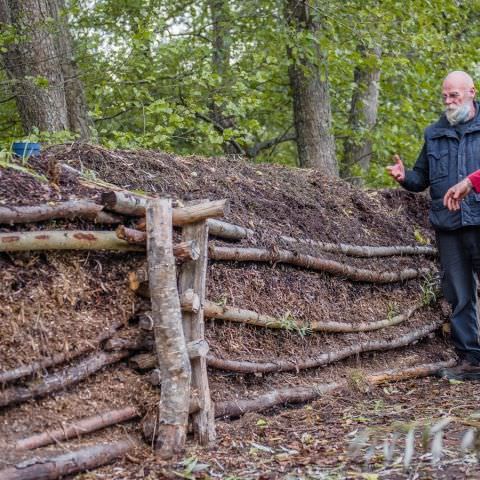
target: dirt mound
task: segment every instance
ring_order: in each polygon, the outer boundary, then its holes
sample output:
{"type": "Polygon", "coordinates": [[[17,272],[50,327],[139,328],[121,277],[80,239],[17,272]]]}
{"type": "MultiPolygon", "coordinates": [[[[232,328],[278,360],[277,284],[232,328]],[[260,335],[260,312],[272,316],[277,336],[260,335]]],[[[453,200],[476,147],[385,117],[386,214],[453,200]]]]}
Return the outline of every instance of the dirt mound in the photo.
{"type": "MultiPolygon", "coordinates": [[[[252,164],[237,158],[179,157],[161,152],[143,151],[110,151],[97,147],[77,144],[52,148],[30,164],[38,172],[59,185],[49,184],[12,169],[0,169],[0,205],[27,205],[78,198],[98,199],[104,189],[100,184],[88,187],[74,173],[59,169],[63,163],[91,177],[125,188],[181,200],[229,198],[231,209],[226,220],[254,230],[254,235],[236,244],[241,246],[288,247],[279,238],[283,235],[329,242],[362,245],[416,245],[433,240],[427,221],[427,198],[398,190],[371,191],[358,189],[343,181],[324,177],[315,171],[252,164]]],[[[146,305],[129,291],[127,277],[129,271],[138,269],[144,261],[144,254],[60,252],[45,253],[0,254],[0,265],[4,287],[0,293],[0,317],[3,331],[0,341],[0,372],[60,352],[81,350],[115,322],[123,322],[122,336],[133,335],[137,328],[128,321],[146,305]]],[[[391,318],[424,299],[433,279],[424,278],[384,285],[352,282],[323,272],[314,272],[280,264],[210,262],[207,281],[207,298],[218,303],[250,309],[301,325],[323,320],[357,323],[391,318]]],[[[289,359],[293,362],[367,341],[391,341],[431,321],[445,318],[449,312],[437,305],[419,310],[407,321],[397,326],[371,332],[344,334],[309,333],[301,330],[275,331],[218,321],[207,321],[206,336],[213,354],[220,358],[261,362],[289,359]]],[[[118,405],[134,404],[142,410],[155,402],[156,394],[144,376],[123,365],[84,382],[71,391],[1,412],[0,436],[10,441],[30,431],[46,429],[53,415],[57,420],[80,417],[78,408],[86,395],[93,411],[109,409],[112,397],[118,405]]],[[[234,375],[212,370],[210,379],[213,397],[216,401],[253,395],[279,387],[335,379],[354,366],[369,370],[406,364],[414,353],[417,363],[440,360],[452,355],[443,338],[433,334],[409,350],[362,355],[322,369],[264,375],[234,375]]],[[[435,272],[435,265],[431,258],[420,256],[373,258],[354,258],[336,253],[323,256],[356,267],[384,271],[426,267],[435,272]]],[[[88,221],[66,220],[12,227],[4,226],[1,231],[70,228],[99,229],[88,221]]],[[[313,253],[313,247],[305,245],[295,247],[300,253],[313,253]]],[[[137,425],[128,427],[132,435],[139,435],[137,425]]],[[[216,239],[218,245],[228,244],[216,239]]]]}

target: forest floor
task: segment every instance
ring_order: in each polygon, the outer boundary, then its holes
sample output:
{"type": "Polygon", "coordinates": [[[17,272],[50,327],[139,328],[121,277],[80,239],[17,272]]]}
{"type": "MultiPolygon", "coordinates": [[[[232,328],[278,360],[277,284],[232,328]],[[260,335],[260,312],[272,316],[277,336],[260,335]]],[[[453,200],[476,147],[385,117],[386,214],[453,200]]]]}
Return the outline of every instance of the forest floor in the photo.
{"type": "MultiPolygon", "coordinates": [[[[270,411],[217,420],[217,442],[210,448],[198,447],[190,438],[184,458],[167,463],[159,462],[146,444],[121,461],[75,478],[135,479],[140,478],[480,478],[480,471],[474,454],[463,455],[460,446],[462,434],[474,424],[480,386],[474,382],[450,382],[443,379],[427,378],[376,386],[351,381],[351,386],[304,405],[276,407],[270,411]],[[446,416],[453,417],[445,432],[439,461],[431,462],[431,442],[422,447],[422,431],[446,416]],[[405,444],[413,424],[416,432],[412,462],[404,468],[405,444]],[[392,459],[385,461],[384,442],[393,450],[392,459]]],[[[65,163],[92,177],[126,188],[181,200],[229,198],[231,211],[225,220],[255,230],[254,236],[235,245],[285,248],[280,235],[359,245],[418,245],[434,242],[427,218],[428,198],[398,190],[361,190],[339,180],[326,179],[314,171],[254,164],[238,159],[183,157],[152,151],[109,151],[95,146],[76,145],[51,148],[29,166],[50,178],[57,165],[65,163]]],[[[0,253],[1,288],[0,295],[0,372],[58,353],[83,348],[115,321],[123,321],[122,336],[133,335],[137,329],[133,318],[148,306],[131,291],[126,277],[145,263],[145,254],[97,252],[0,253]]],[[[325,320],[353,323],[387,319],[421,301],[433,280],[422,278],[394,284],[354,283],[340,277],[278,264],[211,262],[208,269],[207,298],[215,302],[249,309],[306,325],[308,321],[325,320]]],[[[60,393],[0,410],[0,464],[8,465],[30,457],[55,454],[127,434],[142,445],[140,421],[133,421],[73,440],[21,455],[12,448],[14,440],[99,412],[134,405],[143,414],[155,408],[159,391],[147,382],[148,373],[136,372],[125,360],[60,393]]],[[[262,362],[307,359],[365,341],[394,339],[437,319],[448,320],[448,306],[441,300],[416,312],[406,323],[373,332],[335,334],[264,330],[252,326],[207,320],[205,333],[212,353],[219,358],[262,362]]],[[[271,374],[238,374],[209,369],[213,401],[250,398],[279,388],[331,382],[342,378],[353,379],[377,371],[455,358],[448,339],[442,329],[411,346],[362,354],[320,368],[271,374]]],[[[0,205],[30,205],[79,198],[97,199],[103,188],[86,187],[71,173],[61,173],[57,187],[9,167],[0,169],[0,205]]],[[[437,271],[434,259],[422,256],[359,258],[327,253],[323,256],[358,267],[382,271],[424,267],[437,271]]],[[[3,232],[49,229],[100,229],[89,221],[57,221],[0,228],[3,232]]],[[[313,253],[312,248],[303,244],[301,253],[313,253]]],[[[216,239],[218,245],[228,244],[216,239]]]]}

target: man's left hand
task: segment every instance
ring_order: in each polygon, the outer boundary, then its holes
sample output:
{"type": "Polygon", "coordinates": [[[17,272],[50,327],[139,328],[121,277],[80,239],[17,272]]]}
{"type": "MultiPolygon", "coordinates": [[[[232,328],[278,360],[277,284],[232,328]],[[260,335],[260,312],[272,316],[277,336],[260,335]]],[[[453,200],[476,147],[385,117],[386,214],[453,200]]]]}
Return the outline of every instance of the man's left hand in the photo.
{"type": "Polygon", "coordinates": [[[472,183],[468,177],[463,180],[450,188],[446,193],[443,200],[443,204],[451,211],[455,211],[460,209],[460,204],[463,199],[469,194],[472,189],[472,183]]]}

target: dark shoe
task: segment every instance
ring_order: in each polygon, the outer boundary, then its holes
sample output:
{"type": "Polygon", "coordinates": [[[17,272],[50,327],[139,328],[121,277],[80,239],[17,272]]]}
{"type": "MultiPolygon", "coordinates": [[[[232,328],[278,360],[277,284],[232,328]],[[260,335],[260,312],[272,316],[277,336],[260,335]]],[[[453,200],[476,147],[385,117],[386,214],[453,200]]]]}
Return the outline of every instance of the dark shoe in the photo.
{"type": "Polygon", "coordinates": [[[477,363],[473,364],[464,360],[454,367],[442,369],[437,372],[437,377],[457,380],[480,380],[480,367],[477,363]]]}

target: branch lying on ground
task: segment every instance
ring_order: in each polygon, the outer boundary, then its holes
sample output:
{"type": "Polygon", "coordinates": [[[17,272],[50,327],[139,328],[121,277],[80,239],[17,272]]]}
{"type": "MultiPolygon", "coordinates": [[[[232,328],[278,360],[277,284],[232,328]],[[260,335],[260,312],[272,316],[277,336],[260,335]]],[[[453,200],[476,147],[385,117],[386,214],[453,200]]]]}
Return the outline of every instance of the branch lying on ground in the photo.
{"type": "Polygon", "coordinates": [[[358,246],[356,245],[327,243],[308,239],[298,239],[293,237],[281,236],[281,240],[293,246],[303,244],[314,247],[323,252],[340,253],[348,256],[363,257],[379,257],[401,255],[437,255],[437,250],[430,246],[358,246]]]}
{"type": "Polygon", "coordinates": [[[273,251],[261,248],[244,248],[222,247],[211,245],[209,248],[209,257],[214,260],[248,262],[260,262],[283,263],[289,264],[311,270],[327,272],[336,275],[340,275],[353,281],[377,283],[390,283],[412,279],[431,273],[431,269],[406,269],[395,272],[378,272],[366,269],[357,268],[338,262],[319,257],[312,256],[284,250],[277,250],[273,251]]]}
{"type": "MultiPolygon", "coordinates": [[[[254,399],[240,399],[221,402],[217,402],[215,406],[215,417],[234,416],[239,416],[249,412],[254,412],[266,410],[274,406],[289,403],[300,403],[314,400],[325,394],[333,391],[339,389],[347,388],[349,383],[347,379],[339,382],[324,384],[319,384],[308,387],[295,387],[275,390],[271,392],[261,395],[254,399]]],[[[403,380],[413,378],[418,378],[428,376],[434,374],[441,369],[450,367],[455,364],[455,360],[448,361],[431,364],[427,364],[405,369],[396,369],[365,375],[364,379],[367,384],[375,385],[386,382],[403,380]]]]}
{"type": "Polygon", "coordinates": [[[60,428],[55,430],[51,430],[41,433],[19,440],[15,444],[15,449],[20,450],[30,450],[67,440],[89,433],[139,417],[138,411],[133,407],[128,407],[121,409],[108,411],[97,415],[85,418],[70,424],[64,425],[60,428]]]}
{"type": "Polygon", "coordinates": [[[129,356],[131,352],[125,351],[108,353],[102,352],[93,354],[74,366],[68,367],[58,373],[47,376],[39,383],[33,383],[26,387],[12,387],[0,391],[0,407],[3,407],[24,402],[33,398],[38,398],[49,394],[70,386],[79,382],[98,371],[105,366],[121,361],[129,356]]]}
{"type": "Polygon", "coordinates": [[[135,448],[134,443],[128,439],[124,439],[113,443],[99,444],[87,447],[55,457],[44,459],[34,458],[0,471],[0,478],[3,480],[30,480],[35,479],[52,480],[76,473],[96,468],[107,464],[124,455],[135,448]]]}
{"type": "Polygon", "coordinates": [[[323,366],[343,359],[353,355],[372,351],[389,350],[408,345],[425,337],[441,326],[444,320],[437,320],[437,321],[425,326],[419,328],[409,333],[391,340],[385,340],[369,341],[356,344],[337,351],[328,352],[308,360],[278,360],[274,362],[269,362],[261,363],[245,361],[227,360],[217,358],[210,355],[207,358],[208,366],[217,369],[241,373],[265,373],[274,372],[295,371],[323,366]]]}
{"type": "Polygon", "coordinates": [[[34,362],[30,364],[6,371],[0,373],[0,385],[25,377],[35,374],[35,373],[50,367],[56,366],[84,355],[94,350],[104,341],[110,339],[123,324],[123,322],[115,322],[104,332],[100,334],[87,346],[76,351],[57,354],[47,358],[34,362]]]}

